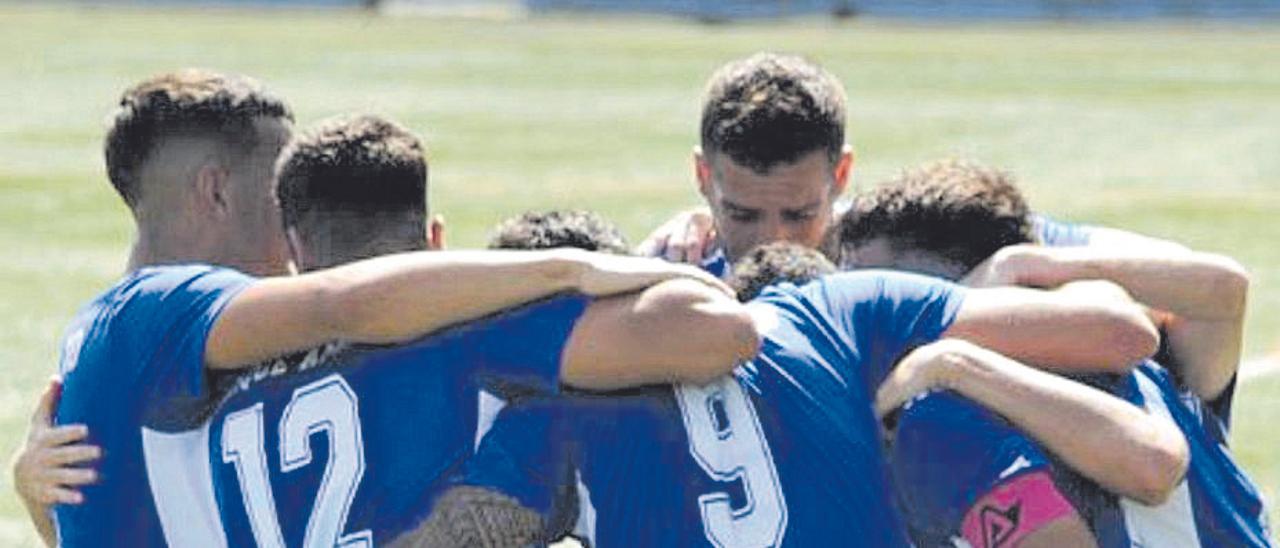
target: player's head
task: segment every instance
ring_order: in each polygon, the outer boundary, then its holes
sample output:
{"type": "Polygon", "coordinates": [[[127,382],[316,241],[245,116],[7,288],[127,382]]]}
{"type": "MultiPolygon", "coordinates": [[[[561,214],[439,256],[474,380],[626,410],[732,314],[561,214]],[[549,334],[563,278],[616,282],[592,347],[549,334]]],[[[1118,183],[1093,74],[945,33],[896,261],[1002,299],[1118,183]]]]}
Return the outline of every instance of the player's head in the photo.
{"type": "Polygon", "coordinates": [[[292,122],[291,110],[280,98],[265,91],[257,81],[242,76],[190,69],[154,76],[125,91],[112,118],[105,142],[105,158],[110,181],[132,212],[139,227],[139,239],[153,248],[170,248],[159,254],[232,266],[256,273],[280,273],[287,258],[276,207],[270,193],[273,162],[288,138],[292,122]]]}
{"type": "Polygon", "coordinates": [[[327,119],[295,138],[283,151],[278,162],[276,191],[288,238],[300,270],[312,270],[391,253],[420,250],[437,246],[439,231],[427,235],[427,166],[421,142],[414,134],[394,122],[371,115],[327,119]]]}
{"type": "Polygon", "coordinates": [[[736,292],[738,299],[743,302],[749,301],[757,296],[768,286],[782,282],[803,284],[836,271],[836,267],[822,254],[815,249],[787,242],[777,242],[756,247],[736,262],[729,284],[736,292]]]}
{"type": "Polygon", "coordinates": [[[802,57],[762,53],[724,65],[711,77],[705,93],[700,126],[700,148],[694,153],[695,171],[700,191],[712,209],[721,242],[732,261],[758,245],[778,241],[788,241],[817,248],[831,223],[833,201],[845,190],[853,161],[851,150],[845,143],[845,94],[839,81],[827,71],[802,57]]]}
{"type": "Polygon", "coordinates": [[[488,246],[492,249],[525,250],[539,250],[559,248],[573,248],[622,255],[630,254],[626,241],[616,226],[602,217],[590,211],[574,210],[553,210],[544,212],[528,212],[504,221],[499,225],[488,246]]]}
{"type": "Polygon", "coordinates": [[[893,181],[856,195],[851,208],[840,220],[836,228],[841,267],[885,267],[923,273],[949,279],[958,279],[1002,247],[1015,244],[1032,242],[1034,237],[1027,203],[1008,173],[971,162],[944,159],[905,171],[893,181]]]}

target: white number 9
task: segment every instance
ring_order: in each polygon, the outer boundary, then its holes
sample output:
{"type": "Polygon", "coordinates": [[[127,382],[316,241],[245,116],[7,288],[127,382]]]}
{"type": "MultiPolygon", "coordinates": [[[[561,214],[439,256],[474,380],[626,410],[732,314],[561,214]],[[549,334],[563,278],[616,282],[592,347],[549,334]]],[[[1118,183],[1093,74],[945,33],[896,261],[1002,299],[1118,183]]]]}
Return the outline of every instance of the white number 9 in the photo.
{"type": "Polygon", "coordinates": [[[733,377],[725,377],[704,386],[676,385],[675,391],[690,442],[690,453],[708,475],[720,482],[741,481],[746,500],[740,508],[734,508],[728,493],[721,491],[704,494],[699,497],[705,534],[710,542],[722,548],[739,547],[778,546],[784,536],[787,518],[786,505],[772,457],[753,406],[746,393],[733,377]]]}

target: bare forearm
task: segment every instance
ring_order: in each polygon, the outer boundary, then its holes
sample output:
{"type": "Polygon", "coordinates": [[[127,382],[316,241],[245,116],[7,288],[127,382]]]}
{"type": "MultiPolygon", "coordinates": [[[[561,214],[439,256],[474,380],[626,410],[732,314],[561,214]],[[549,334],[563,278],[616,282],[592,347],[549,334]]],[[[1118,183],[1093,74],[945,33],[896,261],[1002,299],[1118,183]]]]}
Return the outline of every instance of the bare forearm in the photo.
{"type": "Polygon", "coordinates": [[[531,252],[444,252],[387,257],[391,266],[376,264],[359,264],[333,270],[329,275],[340,280],[338,284],[345,288],[335,299],[337,309],[331,316],[345,320],[338,327],[340,336],[370,343],[393,343],[411,339],[447,326],[474,319],[562,291],[576,288],[578,279],[584,269],[584,263],[573,259],[574,255],[556,251],[531,252]]]}
{"type": "Polygon", "coordinates": [[[1006,287],[971,290],[955,321],[943,336],[963,339],[1029,363],[1060,371],[1127,371],[1135,363],[1155,353],[1159,340],[1158,332],[1141,307],[1131,301],[1110,298],[1106,295],[1069,294],[1053,291],[1006,287]]]}
{"type": "Polygon", "coordinates": [[[1155,502],[1163,499],[1185,472],[1188,460],[1186,441],[1172,424],[1159,417],[1155,417],[1126,402],[1088,386],[1031,368],[985,349],[970,345],[948,354],[952,364],[946,385],[1000,414],[1039,441],[1073,468],[1112,491],[1142,501],[1155,502]]]}
{"type": "Polygon", "coordinates": [[[1140,303],[1190,319],[1215,320],[1235,320],[1243,315],[1249,282],[1247,273],[1238,263],[1224,256],[1188,251],[1177,253],[1139,248],[1089,247],[1061,248],[1026,246],[1018,251],[1015,268],[1019,285],[1050,287],[1081,279],[1106,279],[1123,286],[1140,303]]]}
{"type": "Polygon", "coordinates": [[[275,278],[258,281],[235,298],[216,323],[207,342],[206,363],[213,367],[236,367],[340,339],[369,343],[390,343],[411,339],[451,325],[574,287],[581,273],[581,263],[571,260],[575,255],[559,251],[489,252],[432,252],[408,253],[373,259],[290,278],[275,278]]]}

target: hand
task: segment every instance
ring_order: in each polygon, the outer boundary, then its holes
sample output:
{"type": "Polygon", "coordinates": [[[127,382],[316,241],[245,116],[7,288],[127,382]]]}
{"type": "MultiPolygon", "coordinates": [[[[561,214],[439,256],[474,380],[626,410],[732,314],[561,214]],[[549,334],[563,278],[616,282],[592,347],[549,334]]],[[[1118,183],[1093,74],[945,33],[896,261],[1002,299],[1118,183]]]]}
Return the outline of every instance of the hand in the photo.
{"type": "Polygon", "coordinates": [[[57,504],[80,504],[84,497],[75,487],[96,482],[97,476],[94,470],[75,466],[97,460],[102,454],[97,446],[79,443],[88,436],[88,428],[80,424],[56,426],[52,425],[52,414],[61,393],[61,380],[54,378],[42,394],[31,418],[25,444],[13,460],[12,469],[15,488],[25,503],[42,507],[57,504]]]}
{"type": "Polygon", "coordinates": [[[974,268],[959,283],[969,287],[980,288],[1022,285],[1024,271],[1038,246],[1027,244],[1015,244],[1000,249],[985,261],[974,268]]]}
{"type": "Polygon", "coordinates": [[[690,279],[704,284],[718,290],[731,297],[735,294],[725,283],[699,268],[688,265],[671,263],[652,258],[619,256],[603,254],[582,253],[588,266],[579,279],[577,289],[585,294],[598,297],[630,292],[646,288],[664,281],[674,279],[690,279]]]}
{"type": "Polygon", "coordinates": [[[889,414],[917,396],[933,389],[945,388],[950,385],[949,374],[953,372],[953,360],[969,343],[956,339],[944,339],[915,349],[898,362],[888,377],[882,382],[877,391],[874,405],[877,418],[882,420],[889,414]]]}
{"type": "Polygon", "coordinates": [[[648,257],[662,257],[669,261],[691,264],[699,264],[717,245],[714,221],[709,208],[704,206],[680,213],[656,229],[637,247],[635,254],[648,257]]]}

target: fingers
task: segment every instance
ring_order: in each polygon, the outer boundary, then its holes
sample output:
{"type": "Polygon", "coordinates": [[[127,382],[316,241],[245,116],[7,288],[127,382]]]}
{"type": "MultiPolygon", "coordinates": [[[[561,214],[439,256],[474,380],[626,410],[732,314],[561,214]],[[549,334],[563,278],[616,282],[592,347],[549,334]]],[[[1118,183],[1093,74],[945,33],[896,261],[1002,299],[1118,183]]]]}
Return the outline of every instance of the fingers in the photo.
{"type": "Polygon", "coordinates": [[[47,458],[49,463],[59,466],[63,466],[77,464],[81,464],[96,460],[101,457],[101,450],[97,446],[80,444],[71,446],[61,447],[50,450],[47,458]]]}
{"type": "Polygon", "coordinates": [[[45,490],[36,500],[43,505],[60,504],[77,505],[83,503],[83,496],[80,492],[69,488],[56,487],[45,490]]]}
{"type": "Polygon", "coordinates": [[[637,256],[646,257],[664,257],[666,252],[669,235],[662,230],[666,227],[661,227],[648,237],[638,245],[635,251],[637,256]]]}
{"type": "Polygon", "coordinates": [[[94,470],[85,468],[65,467],[50,470],[46,472],[47,479],[52,483],[57,485],[51,489],[69,488],[69,486],[76,486],[90,484],[97,481],[97,474],[94,470]]]}
{"type": "Polygon", "coordinates": [[[81,424],[74,424],[54,427],[46,427],[35,435],[36,440],[38,444],[44,447],[52,447],[64,445],[85,439],[88,435],[88,430],[86,426],[81,424]]]}
{"type": "Polygon", "coordinates": [[[674,236],[668,241],[665,256],[669,261],[696,264],[700,263],[711,246],[714,235],[714,222],[710,215],[702,212],[694,211],[685,215],[682,224],[674,230],[674,236]]]}
{"type": "Polygon", "coordinates": [[[53,412],[60,398],[62,385],[60,378],[54,376],[49,382],[41,394],[31,418],[31,425],[46,425],[51,424],[53,412]]]}

